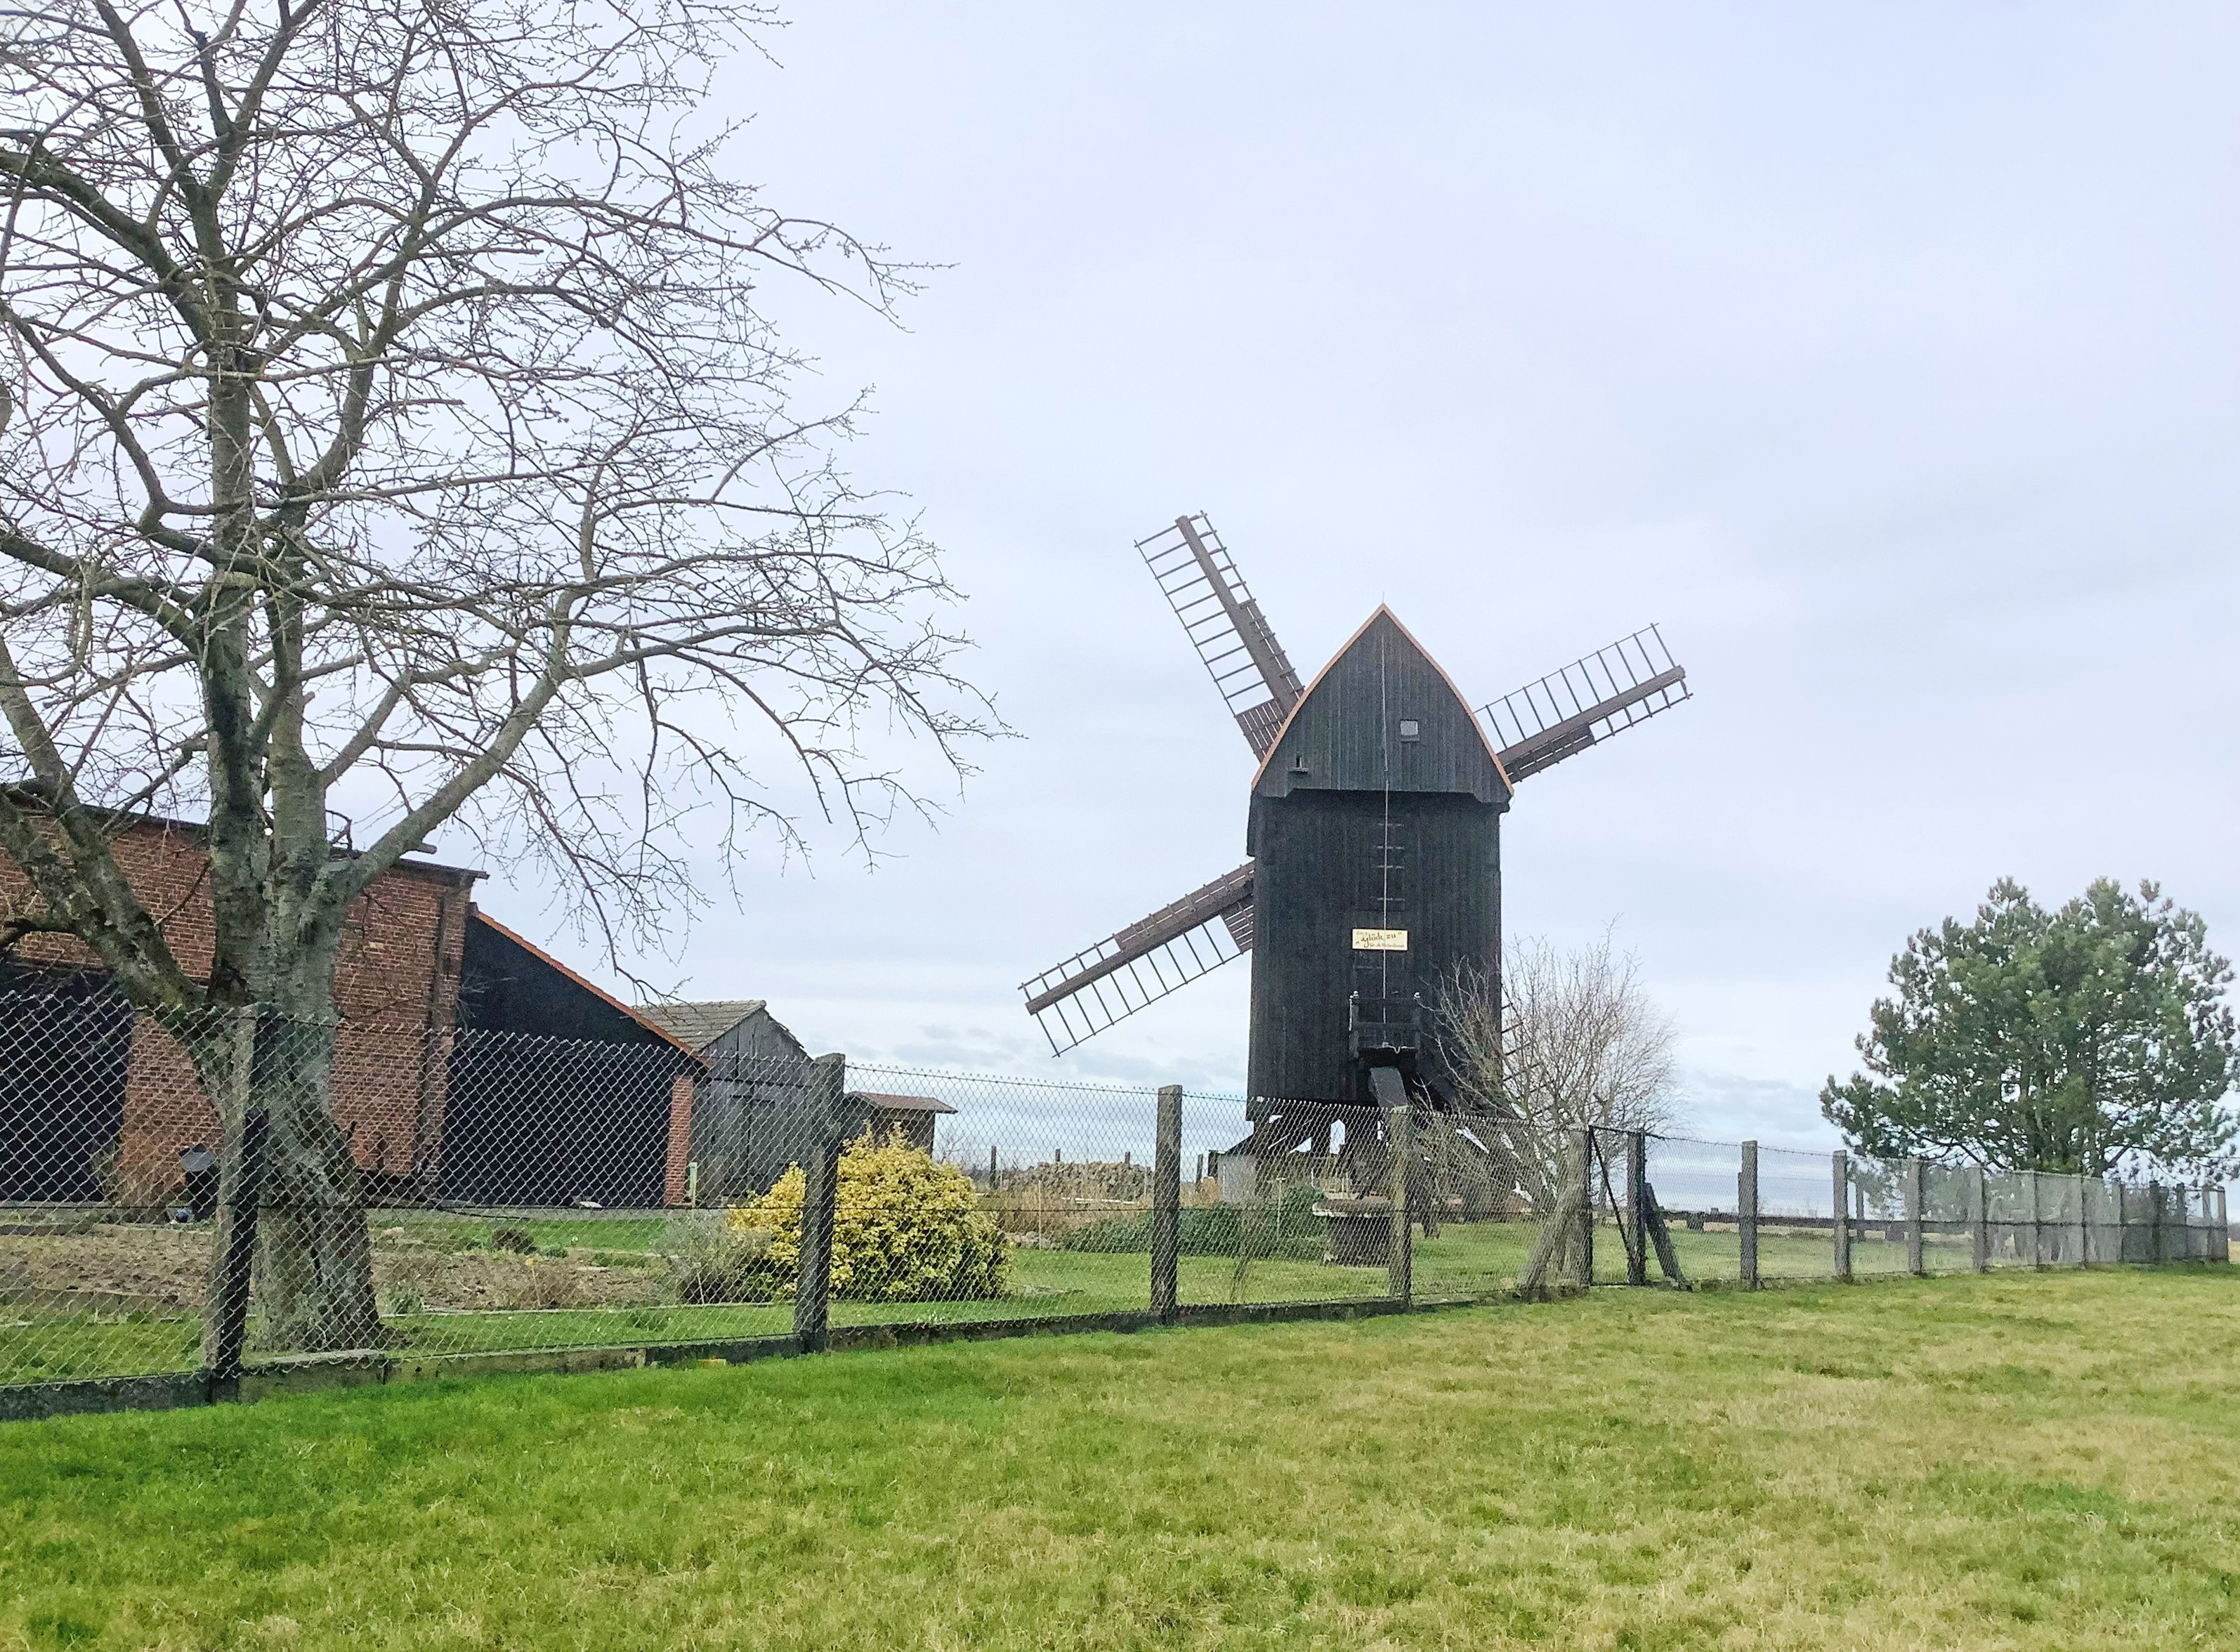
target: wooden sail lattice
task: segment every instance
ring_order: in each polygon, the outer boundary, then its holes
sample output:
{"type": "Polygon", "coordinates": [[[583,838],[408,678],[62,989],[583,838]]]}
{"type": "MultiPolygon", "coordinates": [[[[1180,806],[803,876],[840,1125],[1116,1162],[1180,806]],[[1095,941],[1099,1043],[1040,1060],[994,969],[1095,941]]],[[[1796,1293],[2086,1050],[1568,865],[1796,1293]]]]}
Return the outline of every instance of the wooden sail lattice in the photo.
{"type": "Polygon", "coordinates": [[[1303,690],[1298,677],[1209,518],[1202,515],[1183,517],[1137,546],[1257,756],[1263,756],[1303,690]]]}
{"type": "Polygon", "coordinates": [[[1025,983],[1026,1004],[1057,1055],[1246,952],[1253,945],[1252,864],[1248,863],[1025,983]]]}
{"type": "Polygon", "coordinates": [[[1683,669],[1674,662],[1656,627],[1650,625],[1479,709],[1493,736],[1504,771],[1514,783],[1690,697],[1683,669]]]}

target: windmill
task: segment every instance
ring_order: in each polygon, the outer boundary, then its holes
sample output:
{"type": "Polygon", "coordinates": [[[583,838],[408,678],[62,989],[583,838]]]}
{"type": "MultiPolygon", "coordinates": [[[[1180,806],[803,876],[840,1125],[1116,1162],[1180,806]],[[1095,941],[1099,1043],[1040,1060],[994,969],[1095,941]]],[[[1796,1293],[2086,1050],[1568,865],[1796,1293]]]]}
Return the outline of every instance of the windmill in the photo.
{"type": "Polygon", "coordinates": [[[1517,783],[1689,697],[1685,677],[1652,625],[1475,710],[1389,610],[1380,606],[1314,679],[1303,686],[1212,524],[1203,515],[1184,517],[1137,545],[1256,758],[1244,863],[1022,984],[1026,1004],[1058,1055],[1246,952],[1253,955],[1249,1088],[1257,1152],[1287,1153],[1317,1136],[1326,1152],[1331,1121],[1363,1108],[1386,1109],[1411,1093],[1440,1105],[1445,1088],[1424,1005],[1442,980],[1463,965],[1497,983],[1500,955],[1499,823],[1517,783]]]}

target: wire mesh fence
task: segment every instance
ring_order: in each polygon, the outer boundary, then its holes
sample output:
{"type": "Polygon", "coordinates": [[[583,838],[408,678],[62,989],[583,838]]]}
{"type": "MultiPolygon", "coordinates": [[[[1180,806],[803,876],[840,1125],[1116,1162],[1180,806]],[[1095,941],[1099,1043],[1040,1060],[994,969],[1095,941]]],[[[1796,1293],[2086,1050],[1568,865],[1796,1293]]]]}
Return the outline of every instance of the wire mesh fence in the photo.
{"type": "Polygon", "coordinates": [[[1150,1320],[1280,1304],[1467,1301],[1597,1282],[1724,1283],[2227,1257],[2223,1193],[1596,1130],[1552,1133],[1432,1107],[1284,1107],[1181,1089],[1077,1085],[693,1047],[649,1025],[635,1042],[572,1039],[490,1029],[308,1023],[267,1012],[145,1014],[95,983],[0,996],[0,1387],[195,1372],[217,1383],[302,1362],[647,1348],[717,1349],[770,1338],[814,1347],[837,1328],[1150,1320]]]}

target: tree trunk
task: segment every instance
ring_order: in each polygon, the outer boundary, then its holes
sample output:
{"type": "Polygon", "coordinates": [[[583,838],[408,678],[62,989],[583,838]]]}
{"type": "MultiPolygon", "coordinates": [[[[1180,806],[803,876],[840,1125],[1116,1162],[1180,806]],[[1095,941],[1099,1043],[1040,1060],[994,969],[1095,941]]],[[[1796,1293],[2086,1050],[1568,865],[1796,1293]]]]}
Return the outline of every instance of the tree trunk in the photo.
{"type": "Polygon", "coordinates": [[[252,1012],[219,1012],[188,1042],[208,1091],[222,1115],[223,1138],[220,1214],[207,1301],[221,1301],[249,1116],[261,1110],[266,1122],[254,1265],[251,1345],[264,1352],[323,1352],[377,1347],[382,1344],[361,1179],[331,1103],[336,1029],[330,1022],[285,1019],[268,1010],[251,1036],[252,1012]]]}

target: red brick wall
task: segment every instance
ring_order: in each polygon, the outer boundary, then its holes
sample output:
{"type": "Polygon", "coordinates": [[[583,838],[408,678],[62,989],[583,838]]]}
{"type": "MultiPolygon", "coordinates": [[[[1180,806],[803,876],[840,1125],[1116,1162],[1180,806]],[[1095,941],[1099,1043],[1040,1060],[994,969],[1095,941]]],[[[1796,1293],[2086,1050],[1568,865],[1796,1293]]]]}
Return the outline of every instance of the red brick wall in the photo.
{"type": "Polygon", "coordinates": [[[695,1085],[691,1074],[680,1074],[672,1082],[669,1132],[664,1168],[664,1206],[674,1208],[686,1204],[695,1085]]]}
{"type": "MultiPolygon", "coordinates": [[[[336,1056],[336,1109],[361,1167],[401,1179],[428,1169],[441,1136],[444,1067],[439,1034],[454,1024],[470,883],[465,873],[405,863],[382,876],[350,908],[337,965],[335,999],[344,1023],[336,1056]]],[[[218,1122],[184,1054],[171,1037],[143,1016],[135,1028],[117,1172],[119,1196],[129,1202],[154,1202],[179,1181],[177,1152],[197,1141],[216,1146],[218,1122]]],[[[206,977],[215,943],[202,837],[190,828],[150,824],[130,829],[115,842],[117,860],[187,973],[206,977]]],[[[70,936],[28,936],[19,950],[25,962],[83,967],[97,964],[90,951],[70,936]]],[[[0,860],[0,911],[20,910],[29,889],[13,862],[0,860]]]]}

